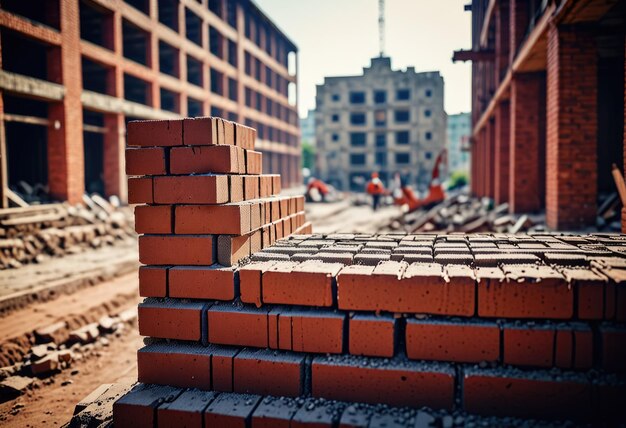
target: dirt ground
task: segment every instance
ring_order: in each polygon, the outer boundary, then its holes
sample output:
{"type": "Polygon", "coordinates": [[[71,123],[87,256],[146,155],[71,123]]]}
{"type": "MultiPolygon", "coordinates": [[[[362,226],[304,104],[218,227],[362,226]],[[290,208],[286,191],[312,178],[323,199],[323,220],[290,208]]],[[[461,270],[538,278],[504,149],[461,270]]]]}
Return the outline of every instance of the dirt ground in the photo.
{"type": "Polygon", "coordinates": [[[312,222],[314,233],[332,233],[336,232],[349,233],[375,233],[385,226],[394,218],[400,215],[400,209],[396,206],[388,206],[382,207],[375,211],[368,205],[353,205],[349,199],[337,202],[329,203],[306,203],[306,214],[307,220],[312,222]]]}
{"type": "Polygon", "coordinates": [[[33,389],[26,394],[14,400],[0,404],[0,426],[5,427],[28,427],[61,426],[70,420],[75,406],[78,402],[103,383],[113,383],[130,380],[136,380],[136,350],[142,346],[142,340],[138,333],[136,327],[128,327],[122,336],[110,340],[110,346],[101,349],[99,356],[95,355],[84,360],[73,362],[70,368],[47,380],[53,382],[48,385],[45,378],[40,383],[40,387],[33,389]],[[68,380],[72,383],[64,385],[68,380]]]}

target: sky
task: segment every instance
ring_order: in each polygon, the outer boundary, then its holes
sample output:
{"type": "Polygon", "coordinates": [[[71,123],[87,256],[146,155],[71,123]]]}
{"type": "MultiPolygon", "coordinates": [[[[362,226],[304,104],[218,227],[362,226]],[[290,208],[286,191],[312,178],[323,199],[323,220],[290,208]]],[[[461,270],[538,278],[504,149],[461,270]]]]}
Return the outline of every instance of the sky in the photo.
{"type": "MultiPolygon", "coordinates": [[[[378,0],[255,0],[255,2],[299,48],[299,114],[306,117],[307,110],[315,108],[316,84],[322,84],[325,76],[353,75],[362,73],[363,67],[368,66],[372,57],[378,56],[378,0]]],[[[462,7],[470,0],[386,0],[385,12],[386,32],[385,55],[391,57],[393,69],[404,69],[408,66],[414,66],[417,71],[440,71],[444,79],[444,107],[448,114],[470,111],[471,79],[471,63],[452,63],[451,58],[454,50],[471,48],[471,12],[465,12],[462,7]]]]}

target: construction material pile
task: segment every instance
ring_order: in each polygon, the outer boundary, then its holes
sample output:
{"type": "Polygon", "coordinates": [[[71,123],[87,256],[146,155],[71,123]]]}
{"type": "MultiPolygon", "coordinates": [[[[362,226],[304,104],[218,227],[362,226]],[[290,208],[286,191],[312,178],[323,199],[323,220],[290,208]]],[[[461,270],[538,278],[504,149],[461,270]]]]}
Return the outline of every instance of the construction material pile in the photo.
{"type": "MultiPolygon", "coordinates": [[[[493,200],[489,198],[479,198],[470,196],[464,193],[449,196],[442,202],[428,208],[408,212],[393,220],[384,230],[392,231],[401,230],[409,233],[432,232],[460,232],[471,233],[486,232],[507,233],[540,232],[547,230],[543,214],[532,215],[526,214],[517,215],[509,213],[509,203],[494,205],[493,200]]],[[[598,231],[610,231],[619,232],[621,228],[620,220],[621,204],[616,192],[603,198],[599,204],[596,225],[598,231]]]]}
{"type": "Polygon", "coordinates": [[[25,206],[0,210],[0,269],[17,268],[25,264],[42,262],[50,258],[81,252],[88,248],[97,248],[107,245],[112,245],[122,240],[130,239],[134,236],[132,210],[120,206],[114,198],[112,203],[97,195],[90,196],[85,195],[83,199],[84,206],[72,206],[66,203],[25,206]]]}

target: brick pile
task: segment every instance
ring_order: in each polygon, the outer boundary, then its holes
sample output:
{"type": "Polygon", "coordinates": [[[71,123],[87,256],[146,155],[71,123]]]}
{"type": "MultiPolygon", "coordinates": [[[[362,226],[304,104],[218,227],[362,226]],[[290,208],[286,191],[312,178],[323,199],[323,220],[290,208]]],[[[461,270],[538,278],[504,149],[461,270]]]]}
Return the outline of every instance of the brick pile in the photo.
{"type": "MultiPolygon", "coordinates": [[[[314,422],[324,426],[424,426],[434,421],[431,409],[461,418],[461,425],[468,414],[592,422],[625,418],[622,402],[626,396],[626,237],[619,235],[407,235],[297,234],[280,239],[237,266],[145,266],[140,269],[140,291],[145,300],[138,308],[139,328],[146,345],[138,351],[138,381],[142,384],[114,404],[115,426],[170,426],[186,418],[194,426],[298,426],[314,422]],[[385,419],[386,412],[404,414],[404,418],[385,419]]],[[[186,244],[172,252],[198,257],[201,251],[186,244]]],[[[452,426],[457,419],[440,420],[436,424],[452,426]]],[[[168,248],[159,246],[155,258],[168,248]]],[[[509,420],[495,425],[515,425],[509,420]]]]}
{"type": "MultiPolygon", "coordinates": [[[[223,266],[230,266],[289,234],[310,232],[310,224],[305,222],[303,196],[279,196],[281,189],[280,176],[275,174],[262,174],[262,154],[254,149],[256,134],[254,129],[218,118],[205,117],[173,120],[135,121],[128,124],[126,164],[129,203],[142,204],[135,208],[136,230],[140,235],[139,242],[140,263],[151,266],[141,270],[143,276],[165,277],[170,266],[210,266],[217,263],[223,266]]],[[[177,284],[182,280],[187,283],[194,278],[201,281],[207,275],[205,267],[177,267],[172,283],[177,284]]],[[[213,298],[210,295],[186,297],[213,298]]],[[[152,280],[151,286],[158,287],[152,280]]]]}

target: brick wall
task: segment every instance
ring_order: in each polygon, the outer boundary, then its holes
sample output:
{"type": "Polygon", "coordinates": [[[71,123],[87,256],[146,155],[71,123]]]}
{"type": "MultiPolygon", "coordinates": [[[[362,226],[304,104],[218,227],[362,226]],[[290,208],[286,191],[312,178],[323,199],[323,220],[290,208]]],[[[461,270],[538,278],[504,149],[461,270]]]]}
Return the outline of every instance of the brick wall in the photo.
{"type": "Polygon", "coordinates": [[[548,226],[557,229],[578,229],[595,223],[597,184],[597,54],[593,32],[588,28],[580,26],[561,26],[551,23],[548,30],[547,63],[547,140],[546,163],[546,217],[548,226]]]}
{"type": "Polygon", "coordinates": [[[545,78],[543,73],[520,73],[513,76],[511,84],[510,119],[510,167],[509,198],[510,210],[514,213],[533,212],[538,211],[543,207],[545,188],[542,166],[545,158],[545,138],[544,134],[545,118],[544,110],[545,96],[545,78]]]}

